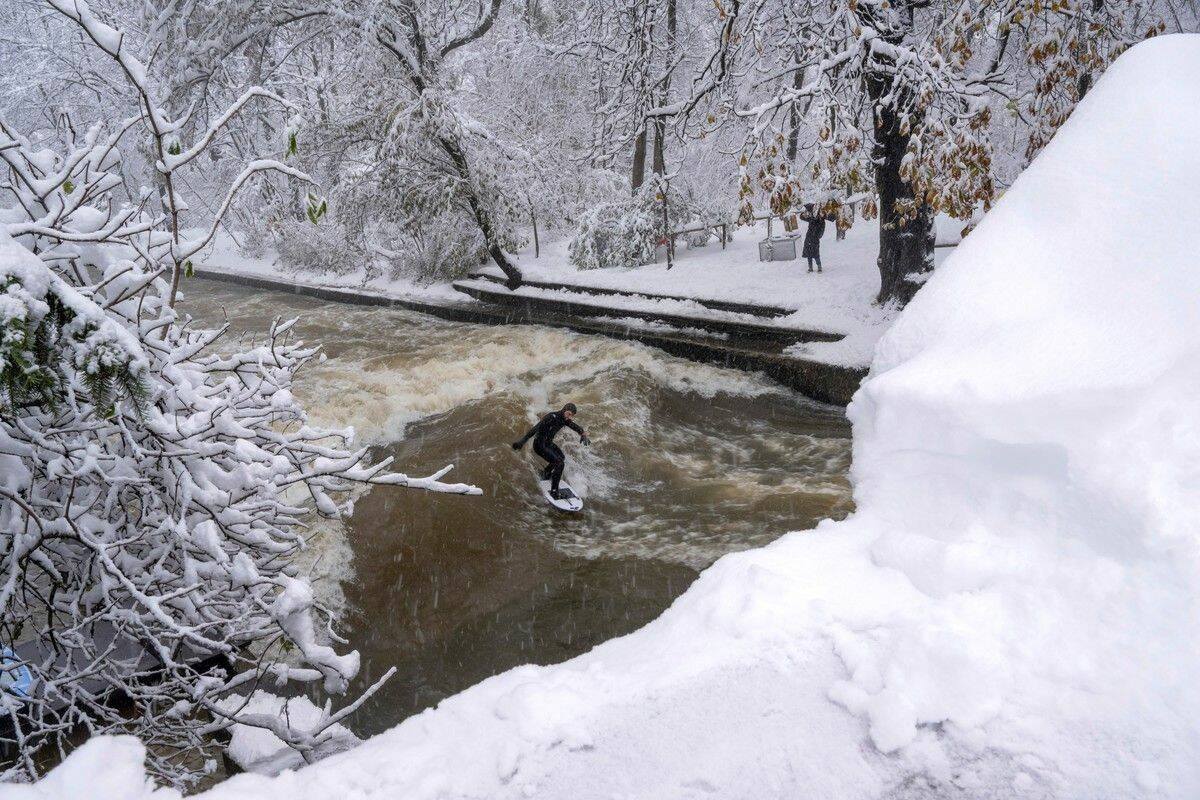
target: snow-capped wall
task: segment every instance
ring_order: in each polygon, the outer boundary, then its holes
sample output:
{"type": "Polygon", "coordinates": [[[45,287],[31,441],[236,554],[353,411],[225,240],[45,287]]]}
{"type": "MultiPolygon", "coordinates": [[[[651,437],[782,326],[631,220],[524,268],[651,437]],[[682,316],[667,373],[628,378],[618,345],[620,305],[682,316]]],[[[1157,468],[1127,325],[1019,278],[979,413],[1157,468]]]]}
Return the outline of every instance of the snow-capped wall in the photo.
{"type": "MultiPolygon", "coordinates": [[[[208,800],[403,798],[965,797],[1180,798],[1200,796],[1200,656],[1196,636],[1200,611],[1200,168],[1200,37],[1176,36],[1137,45],[1109,70],[1042,155],[931,280],[881,343],[872,373],[854,404],[856,515],[717,562],[656,623],[563,665],[519,668],[489,680],[349,752],[278,778],[240,775],[203,796],[208,800]]],[[[73,769],[98,742],[82,749],[61,771],[73,769]]]]}

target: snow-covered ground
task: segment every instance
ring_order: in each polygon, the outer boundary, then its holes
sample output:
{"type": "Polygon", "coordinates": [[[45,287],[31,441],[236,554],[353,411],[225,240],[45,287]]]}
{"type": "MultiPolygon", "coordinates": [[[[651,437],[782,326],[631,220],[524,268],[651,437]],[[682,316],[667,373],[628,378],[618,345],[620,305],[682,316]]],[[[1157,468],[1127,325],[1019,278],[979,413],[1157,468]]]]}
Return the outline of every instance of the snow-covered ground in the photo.
{"type": "MultiPolygon", "coordinates": [[[[494,677],[344,754],[280,777],[239,776],[202,795],[207,800],[402,798],[1045,798],[1192,798],[1200,796],[1200,480],[1200,276],[1194,187],[1200,182],[1200,36],[1169,36],[1133,47],[1107,72],[1053,141],[890,328],[850,412],[854,425],[855,515],[716,562],[657,622],[562,665],[522,667],[494,677]]],[[[5,797],[52,798],[149,796],[128,740],[90,742],[37,788],[8,788],[5,797]]]]}
{"type": "MultiPolygon", "coordinates": [[[[568,239],[547,243],[536,259],[531,246],[515,256],[516,262],[528,279],[687,298],[680,301],[590,295],[524,287],[521,294],[630,311],[655,311],[702,319],[740,321],[845,334],[841,341],[798,344],[787,351],[793,356],[862,369],[870,364],[876,342],[895,316],[895,309],[878,307],[874,302],[878,291],[878,221],[861,221],[839,242],[830,225],[822,244],[824,272],[808,274],[805,261],[759,262],[758,242],[766,237],[766,222],[736,230],[725,250],[714,237],[704,248],[689,249],[681,238],[672,270],[662,262],[622,269],[578,270],[567,260],[568,239]],[[711,310],[692,302],[691,298],[775,306],[793,310],[790,315],[771,319],[711,310]]],[[[222,234],[200,260],[206,270],[223,270],[433,301],[463,301],[464,297],[447,283],[420,284],[400,278],[380,278],[365,282],[362,272],[333,278],[298,272],[271,254],[258,259],[245,256],[227,235],[222,234]]],[[[962,223],[946,217],[938,219],[938,242],[958,242],[962,223]]],[[[941,263],[953,248],[937,248],[934,261],[941,263]]],[[[483,270],[499,275],[503,274],[493,265],[483,270]]],[[[783,227],[776,221],[772,232],[780,234],[783,227]]]]}
{"type": "MultiPolygon", "coordinates": [[[[715,236],[703,248],[689,249],[680,238],[671,270],[664,261],[627,268],[579,270],[568,261],[569,239],[547,243],[536,259],[531,246],[517,255],[518,265],[527,279],[664,295],[776,306],[793,310],[792,314],[772,320],[770,324],[846,334],[846,339],[832,343],[806,343],[792,348],[789,353],[809,359],[855,367],[866,367],[870,363],[876,341],[895,317],[895,311],[874,305],[880,282],[876,261],[878,253],[878,221],[860,221],[839,241],[830,224],[821,245],[823,273],[808,273],[805,260],[759,262],[758,245],[768,234],[765,220],[733,231],[733,240],[723,250],[715,236]]],[[[937,219],[938,242],[958,243],[963,224],[945,216],[937,219]]],[[[603,298],[603,302],[637,309],[637,301],[603,298]]],[[[941,263],[954,248],[942,247],[935,251],[935,263],[941,263]]],[[[799,255],[805,230],[802,225],[795,243],[799,255]]],[[[773,235],[783,235],[782,225],[777,219],[772,226],[773,235]]],[[[494,266],[488,270],[500,274],[494,266]]]]}
{"type": "Polygon", "coordinates": [[[378,293],[418,300],[463,302],[465,296],[452,288],[449,282],[421,283],[401,278],[378,278],[366,281],[364,269],[338,276],[325,275],[297,270],[294,265],[285,262],[270,249],[259,257],[248,256],[227,232],[219,230],[213,242],[197,256],[197,262],[202,270],[238,273],[287,282],[378,293]]]}

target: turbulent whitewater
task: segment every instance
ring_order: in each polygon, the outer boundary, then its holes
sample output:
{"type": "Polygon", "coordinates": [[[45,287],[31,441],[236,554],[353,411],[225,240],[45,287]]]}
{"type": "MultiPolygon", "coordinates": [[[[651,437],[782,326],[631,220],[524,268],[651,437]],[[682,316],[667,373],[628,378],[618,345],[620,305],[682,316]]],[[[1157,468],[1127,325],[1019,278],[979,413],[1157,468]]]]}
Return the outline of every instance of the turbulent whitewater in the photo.
{"type": "Polygon", "coordinates": [[[362,735],[377,733],[483,679],[520,664],[560,662],[656,618],[716,557],[761,545],[790,530],[850,511],[848,425],[839,410],[813,403],[758,376],[686,362],[642,345],[534,326],[479,326],[445,322],[407,311],[333,304],[287,294],[201,281],[190,284],[183,308],[205,326],[228,321],[232,330],[259,337],[274,316],[299,317],[295,335],[323,346],[326,357],[301,373],[294,389],[312,417],[325,424],[353,426],[359,438],[407,469],[432,471],[449,463],[485,491],[482,498],[446,498],[395,490],[373,491],[357,497],[354,514],[345,524],[315,519],[306,559],[322,599],[340,612],[339,632],[361,656],[363,668],[354,688],[365,688],[392,666],[398,673],[355,716],[351,726],[362,735]],[[542,412],[567,400],[578,403],[595,446],[583,449],[572,434],[559,437],[569,456],[567,480],[586,496],[587,512],[571,518],[549,511],[534,482],[534,457],[508,447],[542,412]]]}

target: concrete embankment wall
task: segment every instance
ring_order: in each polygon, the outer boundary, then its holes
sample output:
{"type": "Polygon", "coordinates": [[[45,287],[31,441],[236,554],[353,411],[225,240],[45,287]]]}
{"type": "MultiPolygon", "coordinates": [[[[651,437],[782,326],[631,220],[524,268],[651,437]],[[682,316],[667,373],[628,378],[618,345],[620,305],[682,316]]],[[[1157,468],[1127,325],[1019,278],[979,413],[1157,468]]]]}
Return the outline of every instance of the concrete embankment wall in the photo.
{"type": "Polygon", "coordinates": [[[845,406],[865,375],[865,371],[794,358],[778,352],[711,339],[625,326],[598,318],[583,318],[566,314],[546,313],[519,306],[503,307],[478,302],[426,301],[395,297],[361,290],[324,287],[252,275],[196,268],[195,277],[273,291],[288,292],[330,301],[357,305],[401,308],[452,321],[476,324],[537,324],[564,328],[584,333],[638,341],[682,358],[765,374],[782,384],[818,401],[845,406]]]}

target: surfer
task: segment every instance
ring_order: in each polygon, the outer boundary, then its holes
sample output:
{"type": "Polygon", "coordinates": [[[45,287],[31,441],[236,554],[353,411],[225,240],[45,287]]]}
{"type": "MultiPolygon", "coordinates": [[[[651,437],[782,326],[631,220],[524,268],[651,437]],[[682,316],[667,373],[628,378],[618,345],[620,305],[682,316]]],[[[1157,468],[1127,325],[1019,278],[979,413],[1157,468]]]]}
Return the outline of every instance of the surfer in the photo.
{"type": "Polygon", "coordinates": [[[559,486],[565,466],[565,457],[562,451],[552,440],[563,427],[568,427],[579,434],[581,443],[586,446],[591,444],[583,428],[571,421],[578,411],[574,403],[566,403],[561,410],[548,413],[519,440],[511,444],[514,450],[520,450],[528,439],[534,438],[533,450],[537,455],[548,462],[541,474],[542,479],[551,481],[550,496],[556,500],[560,499],[559,486]]]}

